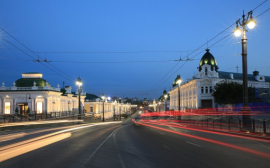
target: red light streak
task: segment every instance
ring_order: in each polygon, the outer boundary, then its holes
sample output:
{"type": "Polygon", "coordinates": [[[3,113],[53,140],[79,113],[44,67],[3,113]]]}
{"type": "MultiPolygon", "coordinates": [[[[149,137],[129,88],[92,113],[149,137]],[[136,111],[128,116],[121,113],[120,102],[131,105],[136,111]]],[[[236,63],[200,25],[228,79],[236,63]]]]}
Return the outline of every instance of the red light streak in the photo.
{"type": "Polygon", "coordinates": [[[253,154],[258,155],[265,158],[270,159],[270,154],[262,152],[257,151],[250,149],[238,146],[226,143],[213,140],[192,135],[187,134],[178,132],[175,131],[162,128],[150,125],[137,122],[134,123],[150,127],[161,130],[168,132],[169,132],[180,135],[192,138],[197,139],[204,141],[205,141],[216,144],[228,147],[235,149],[236,149],[247,152],[253,154]]]}
{"type": "Polygon", "coordinates": [[[177,125],[174,123],[163,123],[153,122],[149,122],[147,123],[157,125],[170,126],[175,128],[179,128],[183,129],[196,131],[200,132],[204,132],[214,134],[226,136],[228,136],[240,138],[254,140],[258,141],[267,142],[269,143],[270,142],[270,138],[269,140],[264,139],[260,139],[260,137],[249,137],[242,135],[236,135],[228,133],[217,132],[215,131],[205,130],[193,128],[189,128],[177,125]]]}

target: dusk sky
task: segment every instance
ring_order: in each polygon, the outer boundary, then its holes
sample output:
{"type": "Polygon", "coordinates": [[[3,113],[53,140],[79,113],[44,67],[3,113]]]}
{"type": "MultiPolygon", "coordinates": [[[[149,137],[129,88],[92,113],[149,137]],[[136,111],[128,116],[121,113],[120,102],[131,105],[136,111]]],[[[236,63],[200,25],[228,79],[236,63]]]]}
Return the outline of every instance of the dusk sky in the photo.
{"type": "Polygon", "coordinates": [[[133,97],[157,99],[165,89],[169,92],[172,83],[176,76],[180,74],[183,80],[187,81],[196,73],[199,62],[207,47],[207,40],[211,52],[214,56],[221,71],[236,72],[236,66],[240,67],[237,72],[242,73],[241,52],[241,38],[234,37],[232,33],[235,28],[235,21],[241,17],[243,13],[255,9],[253,15],[257,23],[256,27],[247,33],[248,43],[248,74],[256,69],[263,75],[270,76],[270,42],[270,11],[265,12],[270,6],[270,1],[265,2],[257,8],[256,7],[266,0],[191,0],[187,1],[175,0],[107,0],[72,1],[64,0],[60,1],[14,0],[1,0],[0,10],[0,83],[5,82],[6,86],[12,86],[12,83],[21,77],[21,73],[28,72],[40,72],[47,81],[55,88],[59,83],[62,87],[64,80],[66,85],[72,85],[74,92],[76,88],[75,82],[77,77],[82,77],[84,91],[100,96],[103,92],[107,96],[133,97]],[[186,59],[187,55],[195,60],[186,62],[176,62],[178,58],[186,59]],[[40,60],[48,59],[51,63],[40,63],[32,61],[38,59],[38,55],[40,60]],[[212,40],[210,40],[225,29],[228,29],[212,40]]]}

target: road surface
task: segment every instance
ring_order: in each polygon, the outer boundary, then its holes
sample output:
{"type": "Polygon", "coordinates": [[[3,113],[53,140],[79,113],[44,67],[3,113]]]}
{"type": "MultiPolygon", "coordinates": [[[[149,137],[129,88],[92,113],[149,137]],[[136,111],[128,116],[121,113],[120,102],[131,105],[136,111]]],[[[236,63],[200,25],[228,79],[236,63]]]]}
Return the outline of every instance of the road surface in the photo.
{"type": "Polygon", "coordinates": [[[129,121],[127,122],[119,122],[91,125],[87,124],[83,125],[77,125],[63,128],[59,127],[48,129],[49,128],[16,133],[9,136],[0,135],[0,168],[82,168],[86,167],[109,168],[181,168],[229,168],[237,168],[242,167],[247,168],[258,167],[267,168],[270,164],[270,142],[252,140],[244,138],[233,137],[171,127],[150,124],[144,125],[136,125],[129,121]],[[232,146],[226,146],[227,143],[232,146]],[[203,139],[195,138],[198,137],[203,139]]]}

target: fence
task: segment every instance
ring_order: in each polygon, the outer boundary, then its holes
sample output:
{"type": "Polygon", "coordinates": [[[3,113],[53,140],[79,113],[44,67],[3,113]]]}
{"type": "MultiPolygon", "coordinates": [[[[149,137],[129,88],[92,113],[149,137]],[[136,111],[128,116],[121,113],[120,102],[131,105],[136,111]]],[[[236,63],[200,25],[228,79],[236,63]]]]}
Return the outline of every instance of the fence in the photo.
{"type": "Polygon", "coordinates": [[[247,131],[248,129],[249,131],[251,127],[252,132],[257,133],[270,134],[270,120],[262,119],[251,119],[251,125],[243,125],[243,121],[239,118],[227,116],[226,117],[204,116],[204,118],[192,118],[192,117],[184,119],[179,121],[182,124],[199,128],[205,129],[209,129],[219,131],[244,132],[248,127],[247,131]]]}
{"type": "MultiPolygon", "coordinates": [[[[42,113],[32,112],[31,114],[25,115],[18,114],[8,115],[0,115],[0,123],[14,122],[27,121],[44,120],[61,119],[69,117],[72,117],[72,119],[77,119],[76,116],[78,116],[78,111],[62,111],[60,112],[49,112],[51,113],[43,112],[42,113]]],[[[83,113],[82,115],[84,115],[83,113]]]]}

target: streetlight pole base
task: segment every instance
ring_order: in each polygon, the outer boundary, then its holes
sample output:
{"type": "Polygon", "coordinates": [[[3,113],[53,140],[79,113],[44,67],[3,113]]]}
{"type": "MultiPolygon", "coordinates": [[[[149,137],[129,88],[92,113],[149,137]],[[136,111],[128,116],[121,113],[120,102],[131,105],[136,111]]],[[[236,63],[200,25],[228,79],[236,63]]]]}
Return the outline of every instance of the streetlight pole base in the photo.
{"type": "Polygon", "coordinates": [[[248,107],[242,107],[241,109],[243,124],[243,128],[249,130],[253,129],[252,128],[252,124],[250,115],[251,109],[248,107]]]}

